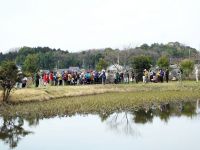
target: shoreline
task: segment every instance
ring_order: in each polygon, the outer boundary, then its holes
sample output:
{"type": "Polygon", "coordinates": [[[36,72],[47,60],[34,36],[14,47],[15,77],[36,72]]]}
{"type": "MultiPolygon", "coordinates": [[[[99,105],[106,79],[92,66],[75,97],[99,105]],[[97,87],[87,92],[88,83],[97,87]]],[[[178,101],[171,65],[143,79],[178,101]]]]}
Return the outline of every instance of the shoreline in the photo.
{"type": "MultiPolygon", "coordinates": [[[[11,103],[13,104],[31,102],[37,102],[53,100],[63,98],[78,97],[94,95],[92,96],[98,96],[99,94],[112,93],[126,93],[130,92],[134,93],[143,92],[145,95],[145,92],[152,92],[152,94],[155,92],[163,92],[182,91],[183,93],[188,92],[194,92],[192,93],[200,92],[200,84],[190,81],[186,81],[182,83],[170,82],[172,83],[151,83],[145,84],[141,83],[137,84],[117,84],[95,85],[89,85],[67,86],[51,86],[36,88],[32,88],[14,89],[11,93],[9,98],[11,103]]],[[[2,94],[1,90],[0,94],[2,94]]],[[[2,101],[1,98],[0,101],[2,101]]]]}
{"type": "Polygon", "coordinates": [[[181,85],[174,83],[150,84],[133,84],[127,85],[123,84],[119,85],[94,85],[78,86],[60,87],[38,88],[22,89],[15,91],[12,96],[13,99],[11,104],[5,105],[0,105],[0,115],[3,116],[27,116],[25,117],[37,116],[41,118],[45,117],[56,116],[62,116],[76,114],[82,114],[97,113],[108,114],[114,111],[123,111],[136,109],[141,108],[148,108],[153,105],[158,106],[162,104],[173,103],[192,102],[200,99],[200,85],[193,82],[185,82],[181,85]],[[25,99],[19,100],[19,95],[25,99]],[[35,99],[37,96],[44,99],[35,99]],[[49,93],[49,97],[45,96],[49,93]]]}

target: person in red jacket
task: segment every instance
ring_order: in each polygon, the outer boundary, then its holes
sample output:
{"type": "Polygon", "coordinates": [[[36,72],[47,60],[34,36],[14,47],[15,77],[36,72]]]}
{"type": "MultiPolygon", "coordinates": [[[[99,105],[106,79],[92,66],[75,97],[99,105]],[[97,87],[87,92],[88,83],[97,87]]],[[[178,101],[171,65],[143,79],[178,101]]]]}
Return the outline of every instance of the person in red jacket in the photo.
{"type": "Polygon", "coordinates": [[[53,78],[54,80],[53,76],[53,72],[50,72],[49,77],[49,82],[52,87],[53,84],[53,78]]]}
{"type": "Polygon", "coordinates": [[[44,73],[43,76],[43,80],[44,86],[48,85],[49,77],[48,79],[48,74],[44,73]]]}

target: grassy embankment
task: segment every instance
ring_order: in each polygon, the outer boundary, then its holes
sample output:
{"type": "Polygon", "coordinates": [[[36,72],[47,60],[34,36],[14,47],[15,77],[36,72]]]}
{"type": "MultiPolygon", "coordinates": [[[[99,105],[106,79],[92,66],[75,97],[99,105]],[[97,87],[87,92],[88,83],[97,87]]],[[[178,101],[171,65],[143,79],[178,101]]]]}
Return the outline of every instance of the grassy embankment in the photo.
{"type": "Polygon", "coordinates": [[[136,84],[131,84],[127,85],[123,84],[115,85],[98,85],[76,86],[67,86],[40,88],[32,88],[16,90],[12,95],[11,98],[13,105],[3,106],[0,107],[0,114],[10,116],[20,115],[23,116],[33,116],[46,117],[58,115],[68,115],[76,113],[109,113],[118,110],[130,110],[135,109],[139,107],[148,107],[151,105],[158,105],[161,103],[175,102],[184,101],[192,101],[196,100],[200,98],[200,85],[194,82],[184,82],[181,84],[176,82],[166,83],[160,84],[162,83],[136,84]]]}

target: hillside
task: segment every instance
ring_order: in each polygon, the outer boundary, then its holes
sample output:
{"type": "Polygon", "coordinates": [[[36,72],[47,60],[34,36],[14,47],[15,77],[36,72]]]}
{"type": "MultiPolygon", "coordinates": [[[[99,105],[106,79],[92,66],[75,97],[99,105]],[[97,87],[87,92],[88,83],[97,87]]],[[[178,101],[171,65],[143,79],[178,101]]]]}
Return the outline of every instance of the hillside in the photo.
{"type": "Polygon", "coordinates": [[[100,58],[103,58],[109,64],[117,63],[119,57],[119,63],[123,65],[128,65],[131,58],[140,55],[146,55],[151,57],[153,61],[153,66],[160,56],[166,55],[172,59],[177,59],[190,58],[196,60],[199,52],[195,49],[184,45],[177,42],[171,42],[167,44],[161,44],[155,43],[151,45],[144,44],[138,47],[133,48],[129,48],[122,50],[108,48],[102,49],[97,49],[82,51],[81,52],[69,53],[66,49],[66,51],[59,49],[52,49],[48,47],[37,47],[33,48],[29,47],[23,47],[18,50],[12,51],[5,54],[0,53],[0,63],[5,60],[11,60],[15,61],[17,65],[23,66],[27,57],[27,56],[34,55],[38,60],[38,68],[43,69],[52,69],[56,67],[61,68],[67,68],[70,66],[75,66],[82,67],[88,69],[94,69],[100,58]]]}

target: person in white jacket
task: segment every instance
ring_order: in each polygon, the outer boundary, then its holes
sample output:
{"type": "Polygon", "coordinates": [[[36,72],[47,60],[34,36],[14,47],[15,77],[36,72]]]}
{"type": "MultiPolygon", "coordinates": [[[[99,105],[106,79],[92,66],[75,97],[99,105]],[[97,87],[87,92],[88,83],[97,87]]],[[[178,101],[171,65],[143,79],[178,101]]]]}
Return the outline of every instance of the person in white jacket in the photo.
{"type": "Polygon", "coordinates": [[[199,71],[198,73],[198,67],[196,65],[195,70],[195,72],[196,82],[198,82],[198,75],[199,71]]]}

